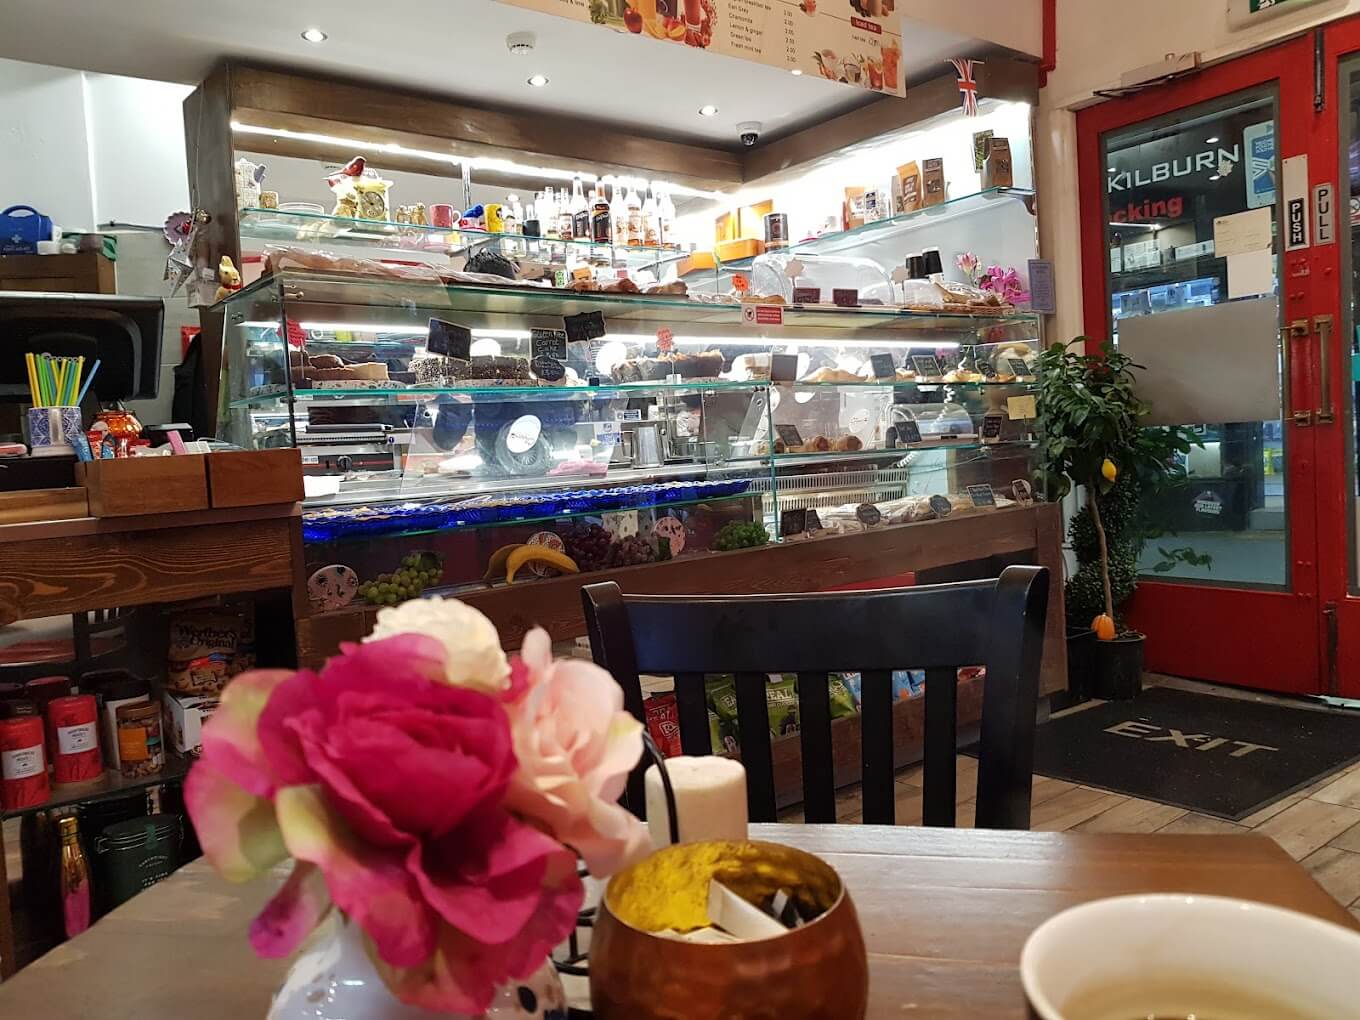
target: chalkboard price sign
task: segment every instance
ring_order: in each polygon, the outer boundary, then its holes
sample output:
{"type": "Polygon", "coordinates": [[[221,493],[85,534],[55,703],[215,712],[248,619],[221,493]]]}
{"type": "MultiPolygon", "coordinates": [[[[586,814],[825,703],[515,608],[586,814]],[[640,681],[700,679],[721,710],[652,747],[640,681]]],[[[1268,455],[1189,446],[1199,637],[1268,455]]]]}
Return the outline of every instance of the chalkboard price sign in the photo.
{"type": "Polygon", "coordinates": [[[796,426],[784,424],[776,424],[775,428],[779,439],[784,443],[785,450],[791,452],[801,447],[803,443],[801,435],[796,426]]]}
{"type": "Polygon", "coordinates": [[[895,379],[896,371],[892,354],[888,353],[872,354],[870,361],[873,374],[876,379],[895,379]]]}
{"type": "Polygon", "coordinates": [[[863,503],[858,506],[856,510],[856,517],[863,524],[867,526],[877,525],[881,521],[882,517],[881,511],[874,505],[870,503],[863,503]]]}
{"type": "Polygon", "coordinates": [[[544,357],[564,361],[567,357],[567,333],[563,330],[531,329],[531,351],[534,358],[544,357]]]}
{"type": "Polygon", "coordinates": [[[1004,418],[1001,414],[988,413],[983,418],[981,435],[984,442],[996,442],[1000,441],[1004,418]]]}
{"type": "Polygon", "coordinates": [[[807,511],[802,509],[782,511],[780,521],[780,534],[785,537],[796,535],[805,531],[807,511]]]}
{"type": "Polygon", "coordinates": [[[432,317],[429,321],[427,344],[427,351],[431,354],[444,356],[461,360],[469,360],[472,335],[470,330],[465,326],[432,317]]]}
{"type": "Polygon", "coordinates": [[[787,354],[772,354],[771,359],[771,369],[770,378],[772,382],[792,382],[796,380],[798,359],[797,355],[787,354]]]}
{"type": "Polygon", "coordinates": [[[916,376],[921,380],[940,377],[942,373],[938,359],[935,355],[913,355],[911,360],[916,376]]]}
{"type": "Polygon", "coordinates": [[[996,507],[995,493],[990,484],[975,484],[966,487],[966,492],[974,508],[996,507]]]}
{"type": "Polygon", "coordinates": [[[904,446],[918,444],[923,441],[917,421],[910,419],[904,419],[897,422],[895,426],[898,445],[904,446]]]}
{"type": "Polygon", "coordinates": [[[606,335],[606,328],[602,311],[597,310],[564,317],[564,322],[567,339],[573,342],[592,340],[606,335]]]}

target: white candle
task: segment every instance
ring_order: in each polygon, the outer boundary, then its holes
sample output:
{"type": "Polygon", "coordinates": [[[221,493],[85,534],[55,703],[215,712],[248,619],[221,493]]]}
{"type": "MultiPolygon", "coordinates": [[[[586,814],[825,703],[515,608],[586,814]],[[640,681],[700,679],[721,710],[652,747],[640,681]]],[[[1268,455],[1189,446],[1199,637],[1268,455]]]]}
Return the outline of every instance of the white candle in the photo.
{"type": "MultiPolygon", "coordinates": [[[[718,756],[680,756],[667,759],[666,764],[676,803],[679,843],[711,840],[746,840],[748,823],[745,769],[738,761],[718,756]]],[[[648,826],[654,848],[660,848],[671,844],[666,797],[658,766],[652,765],[645,774],[646,805],[648,826]]]]}

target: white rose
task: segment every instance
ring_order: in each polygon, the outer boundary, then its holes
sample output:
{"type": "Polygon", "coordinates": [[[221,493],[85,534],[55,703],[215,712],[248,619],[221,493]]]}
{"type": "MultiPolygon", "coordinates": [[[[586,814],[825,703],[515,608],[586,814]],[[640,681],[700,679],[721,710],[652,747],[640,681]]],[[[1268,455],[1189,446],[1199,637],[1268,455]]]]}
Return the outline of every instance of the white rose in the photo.
{"type": "Polygon", "coordinates": [[[368,642],[405,634],[421,634],[439,641],[444,647],[446,655],[446,680],[450,685],[472,688],[495,696],[509,687],[510,668],[494,624],[481,612],[455,599],[429,598],[411,600],[397,606],[380,609],[373,632],[362,640],[368,642]]]}

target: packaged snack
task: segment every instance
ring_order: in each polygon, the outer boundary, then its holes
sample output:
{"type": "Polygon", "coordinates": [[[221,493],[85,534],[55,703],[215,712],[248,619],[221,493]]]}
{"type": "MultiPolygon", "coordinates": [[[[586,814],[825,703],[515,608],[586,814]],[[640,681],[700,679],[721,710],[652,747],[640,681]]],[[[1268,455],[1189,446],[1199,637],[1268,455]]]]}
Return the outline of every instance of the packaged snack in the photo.
{"type": "Polygon", "coordinates": [[[983,168],[982,185],[983,189],[1013,187],[1012,156],[1008,138],[995,137],[990,140],[989,151],[983,168]]]}
{"type": "Polygon", "coordinates": [[[941,204],[946,200],[947,190],[942,158],[932,158],[924,161],[923,165],[922,186],[922,205],[928,207],[941,204]]]}
{"type": "Polygon", "coordinates": [[[921,206],[922,198],[921,175],[919,165],[914,160],[898,167],[896,176],[893,181],[894,201],[894,209],[897,214],[917,211],[921,206]]]}
{"type": "Polygon", "coordinates": [[[136,778],[157,774],[162,770],[165,761],[161,727],[161,709],[158,701],[120,706],[116,713],[119,766],[123,776],[127,778],[136,778]]]}
{"type": "Polygon", "coordinates": [[[665,693],[649,697],[645,704],[647,728],[652,738],[666,758],[680,755],[682,751],[678,719],[678,710],[676,698],[673,693],[665,693]]]}
{"type": "Polygon", "coordinates": [[[916,697],[923,693],[925,688],[925,674],[923,670],[893,670],[893,696],[895,700],[905,700],[916,697]]]}
{"type": "Polygon", "coordinates": [[[770,674],[766,687],[766,700],[771,735],[776,736],[797,733],[799,729],[798,704],[795,674],[770,674]]]}
{"type": "Polygon", "coordinates": [[[854,716],[857,712],[857,701],[843,680],[841,674],[830,674],[829,681],[830,714],[832,719],[854,716]]]}
{"type": "MultiPolygon", "coordinates": [[[[220,610],[186,610],[173,615],[170,620],[166,679],[166,688],[174,693],[208,695],[217,694],[233,674],[232,670],[236,666],[243,628],[242,616],[220,610]]],[[[253,622],[249,658],[253,660],[253,622]]]]}
{"type": "Polygon", "coordinates": [[[715,754],[719,754],[724,753],[725,749],[723,742],[723,736],[721,728],[721,723],[715,712],[710,708],[708,711],[708,716],[710,740],[710,744],[715,754]]]}

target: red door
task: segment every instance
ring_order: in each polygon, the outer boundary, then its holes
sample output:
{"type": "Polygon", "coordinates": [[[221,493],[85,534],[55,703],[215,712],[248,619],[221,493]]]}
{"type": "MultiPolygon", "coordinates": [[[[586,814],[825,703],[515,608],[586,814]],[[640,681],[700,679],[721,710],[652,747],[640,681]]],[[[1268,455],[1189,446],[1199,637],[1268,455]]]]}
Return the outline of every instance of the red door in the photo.
{"type": "MultiPolygon", "coordinates": [[[[1320,368],[1313,319],[1330,313],[1339,324],[1337,250],[1300,245],[1298,211],[1311,232],[1311,187],[1337,177],[1337,111],[1314,112],[1313,39],[1292,40],[1176,82],[1086,109],[1078,115],[1085,331],[1090,338],[1110,338],[1162,373],[1153,402],[1166,421],[1196,426],[1205,445],[1189,457],[1190,484],[1157,502],[1156,518],[1169,532],[1148,542],[1139,563],[1142,578],[1131,609],[1131,622],[1146,633],[1148,669],[1261,689],[1304,694],[1327,690],[1326,605],[1335,602],[1332,559],[1340,559],[1336,444],[1341,428],[1315,424],[1320,368]]],[[[1341,357],[1335,329],[1329,356],[1341,357]]]]}

